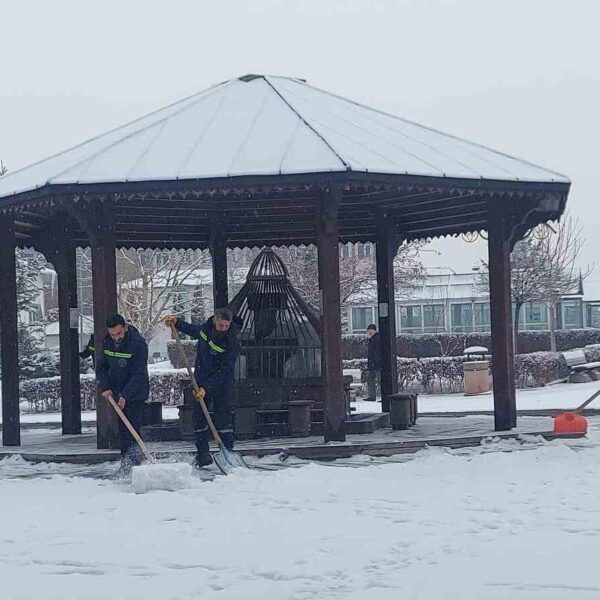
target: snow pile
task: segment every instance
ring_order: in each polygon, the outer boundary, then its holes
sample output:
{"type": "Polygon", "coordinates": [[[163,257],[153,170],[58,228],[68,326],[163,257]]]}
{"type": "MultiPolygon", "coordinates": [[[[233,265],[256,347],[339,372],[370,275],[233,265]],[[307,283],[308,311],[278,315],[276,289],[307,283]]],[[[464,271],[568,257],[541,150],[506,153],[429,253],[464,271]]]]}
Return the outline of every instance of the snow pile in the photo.
{"type": "Polygon", "coordinates": [[[131,476],[131,486],[134,492],[139,493],[144,493],[155,490],[175,491],[190,487],[192,480],[192,466],[188,463],[181,462],[179,463],[152,463],[134,467],[131,476]]]}

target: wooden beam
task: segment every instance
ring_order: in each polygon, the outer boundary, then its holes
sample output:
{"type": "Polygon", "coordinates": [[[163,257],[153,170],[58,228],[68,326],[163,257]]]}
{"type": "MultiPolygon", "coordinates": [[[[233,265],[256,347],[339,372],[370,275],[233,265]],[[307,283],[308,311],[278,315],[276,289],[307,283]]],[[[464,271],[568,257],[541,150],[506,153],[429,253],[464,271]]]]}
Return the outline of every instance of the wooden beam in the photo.
{"type": "Polygon", "coordinates": [[[393,216],[399,221],[413,222],[414,217],[423,219],[426,218],[439,218],[447,216],[456,216],[465,213],[475,211],[480,211],[485,212],[487,208],[487,203],[485,199],[475,200],[471,197],[470,201],[461,200],[457,202],[452,200],[448,200],[429,208],[425,206],[421,207],[417,206],[405,211],[394,211],[393,216]]]}
{"type": "Polygon", "coordinates": [[[55,253],[52,261],[57,272],[58,284],[60,357],[61,379],[62,434],[81,434],[81,401],[80,388],[78,322],[71,319],[71,312],[76,313],[78,305],[77,298],[77,285],[76,254],[75,247],[69,239],[69,231],[63,227],[60,238],[56,239],[55,253]]]}
{"type": "Polygon", "coordinates": [[[20,446],[19,379],[18,344],[18,322],[16,276],[16,259],[15,255],[16,241],[13,221],[7,216],[0,215],[0,279],[2,283],[0,287],[0,352],[2,363],[2,438],[4,446],[20,446]]]}
{"type": "Polygon", "coordinates": [[[379,320],[379,334],[382,364],[380,376],[381,382],[382,412],[390,412],[390,405],[388,397],[398,391],[398,380],[396,354],[396,320],[394,270],[394,261],[398,248],[399,239],[390,216],[386,212],[382,212],[377,215],[376,267],[379,320]]]}
{"type": "Polygon", "coordinates": [[[319,216],[317,225],[318,275],[322,301],[322,341],[321,345],[322,367],[322,375],[324,386],[324,433],[325,441],[345,441],[345,419],[346,415],[342,373],[340,289],[338,212],[341,193],[339,188],[333,187],[332,189],[322,193],[319,216]]]}
{"type": "Polygon", "coordinates": [[[214,309],[221,308],[228,306],[228,288],[227,265],[227,241],[225,229],[225,215],[215,215],[211,221],[210,240],[210,250],[212,261],[213,285],[213,293],[214,309]]]}
{"type": "Polygon", "coordinates": [[[509,216],[504,206],[497,202],[490,201],[488,223],[489,221],[488,237],[490,296],[492,358],[494,398],[495,430],[502,431],[516,427],[516,403],[511,300],[511,274],[510,251],[511,246],[509,216]]]}
{"type": "MultiPolygon", "coordinates": [[[[94,323],[94,343],[97,358],[103,353],[103,340],[107,334],[106,321],[108,315],[117,311],[117,293],[115,243],[108,210],[101,207],[90,216],[90,240],[92,263],[92,276],[94,323]]],[[[102,449],[119,449],[118,418],[109,404],[97,393],[97,448],[102,449]]]]}
{"type": "Polygon", "coordinates": [[[447,235],[457,235],[465,231],[478,231],[486,229],[488,225],[487,215],[485,218],[470,220],[458,225],[438,225],[431,227],[426,226],[407,229],[399,228],[404,237],[410,237],[411,239],[427,237],[439,237],[447,235]]]}

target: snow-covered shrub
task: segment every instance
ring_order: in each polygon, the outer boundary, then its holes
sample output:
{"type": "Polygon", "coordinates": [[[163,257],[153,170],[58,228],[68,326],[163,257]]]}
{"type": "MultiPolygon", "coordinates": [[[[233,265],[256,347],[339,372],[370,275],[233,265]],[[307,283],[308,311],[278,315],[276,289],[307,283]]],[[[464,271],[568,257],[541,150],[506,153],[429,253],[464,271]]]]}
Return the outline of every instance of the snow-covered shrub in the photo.
{"type": "MultiPolygon", "coordinates": [[[[181,353],[178,348],[175,341],[171,340],[167,344],[168,357],[173,367],[177,369],[186,368],[182,358],[181,353]]],[[[195,362],[196,356],[197,340],[182,340],[182,344],[191,366],[193,366],[195,362]]]]}
{"type": "MultiPolygon", "coordinates": [[[[463,387],[462,379],[463,375],[462,363],[467,359],[463,357],[446,357],[418,359],[397,357],[398,387],[399,391],[405,391],[418,389],[427,393],[436,392],[457,392],[462,391],[463,387]]],[[[363,382],[366,380],[367,359],[352,359],[343,361],[343,368],[361,369],[363,382]]]]}
{"type": "MultiPolygon", "coordinates": [[[[457,357],[438,357],[418,359],[397,357],[398,373],[398,391],[410,391],[419,390],[425,393],[451,393],[464,391],[463,374],[463,364],[467,359],[462,356],[457,357]]],[[[567,376],[569,372],[566,362],[561,353],[541,352],[519,355],[515,359],[515,380],[517,388],[540,387],[550,382],[567,376]]],[[[343,368],[360,368],[365,382],[366,374],[367,363],[366,359],[343,360],[343,368]]],[[[589,353],[592,360],[595,355],[600,361],[600,348],[589,353]]],[[[487,356],[487,360],[491,363],[491,357],[487,356]]]]}
{"type": "Polygon", "coordinates": [[[539,387],[556,380],[565,377],[569,375],[569,369],[565,360],[561,353],[544,352],[536,352],[527,354],[520,354],[515,357],[515,375],[516,385],[518,388],[539,387]]]}
{"type": "Polygon", "coordinates": [[[600,344],[595,345],[589,348],[583,348],[587,362],[600,362],[600,344]]]}
{"type": "MultiPolygon", "coordinates": [[[[585,329],[561,330],[557,331],[557,347],[558,351],[564,351],[572,349],[581,348],[591,344],[600,344],[600,329],[594,328],[587,328],[585,329]]],[[[548,334],[548,340],[549,338],[549,332],[544,332],[548,334]]]]}
{"type": "MultiPolygon", "coordinates": [[[[59,411],[61,407],[61,392],[60,377],[51,377],[23,381],[20,386],[21,401],[27,403],[31,412],[42,412],[59,411]]],[[[183,401],[180,390],[180,381],[187,379],[187,373],[182,371],[165,371],[163,372],[150,373],[150,392],[149,401],[155,401],[162,402],[166,405],[177,405],[183,401]]],[[[96,387],[94,375],[80,375],[80,381],[82,410],[94,410],[96,405],[96,387]]]]}
{"type": "Polygon", "coordinates": [[[60,357],[58,349],[43,349],[39,351],[31,353],[20,353],[19,358],[19,377],[26,380],[29,379],[58,376],[60,373],[60,357]]]}

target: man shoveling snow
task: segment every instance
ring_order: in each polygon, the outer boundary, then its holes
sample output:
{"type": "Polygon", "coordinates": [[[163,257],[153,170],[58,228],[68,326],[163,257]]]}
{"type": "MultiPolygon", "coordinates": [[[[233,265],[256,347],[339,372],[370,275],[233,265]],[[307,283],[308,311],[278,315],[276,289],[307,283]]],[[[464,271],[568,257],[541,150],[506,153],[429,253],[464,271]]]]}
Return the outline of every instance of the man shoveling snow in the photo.
{"type": "MultiPolygon", "coordinates": [[[[106,400],[112,396],[135,430],[139,433],[142,423],[144,405],[149,396],[148,355],[147,343],[135,327],[127,323],[121,315],[109,315],[106,323],[108,332],[103,341],[103,353],[96,357],[96,374],[102,397],[106,400]]],[[[132,466],[141,464],[142,453],[138,444],[123,422],[119,419],[119,432],[121,452],[121,475],[130,474],[132,466]]]]}
{"type": "MultiPolygon", "coordinates": [[[[216,309],[214,315],[201,326],[190,324],[172,315],[165,317],[164,322],[169,327],[173,326],[178,330],[198,340],[194,374],[198,385],[197,395],[202,399],[206,398],[207,403],[212,403],[216,428],[225,448],[233,451],[234,441],[232,399],[235,365],[239,351],[238,336],[243,322],[227,308],[216,309]]],[[[200,468],[213,463],[209,450],[209,427],[205,416],[198,406],[194,406],[195,441],[197,452],[195,463],[196,467],[200,468]]]]}

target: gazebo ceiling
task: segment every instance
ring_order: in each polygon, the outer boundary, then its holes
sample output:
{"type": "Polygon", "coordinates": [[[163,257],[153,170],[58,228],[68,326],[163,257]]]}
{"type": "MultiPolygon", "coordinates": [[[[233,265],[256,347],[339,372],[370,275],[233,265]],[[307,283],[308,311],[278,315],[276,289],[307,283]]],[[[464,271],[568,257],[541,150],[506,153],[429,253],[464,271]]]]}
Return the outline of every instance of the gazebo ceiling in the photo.
{"type": "MultiPolygon", "coordinates": [[[[514,210],[536,215],[539,221],[557,217],[563,210],[570,181],[562,175],[487,148],[349,101],[292,78],[250,75],[222,83],[0,179],[0,211],[16,211],[16,231],[22,245],[35,238],[53,212],[74,202],[110,202],[117,245],[131,246],[195,247],[208,245],[211,215],[223,215],[228,246],[297,244],[313,242],[319,195],[324,186],[339,185],[343,193],[340,205],[340,236],[343,241],[364,241],[374,239],[377,216],[382,210],[392,214],[399,233],[409,239],[437,236],[487,229],[488,202],[509,202],[514,210]]],[[[85,244],[88,236],[76,230],[74,242],[85,244]]]]}

